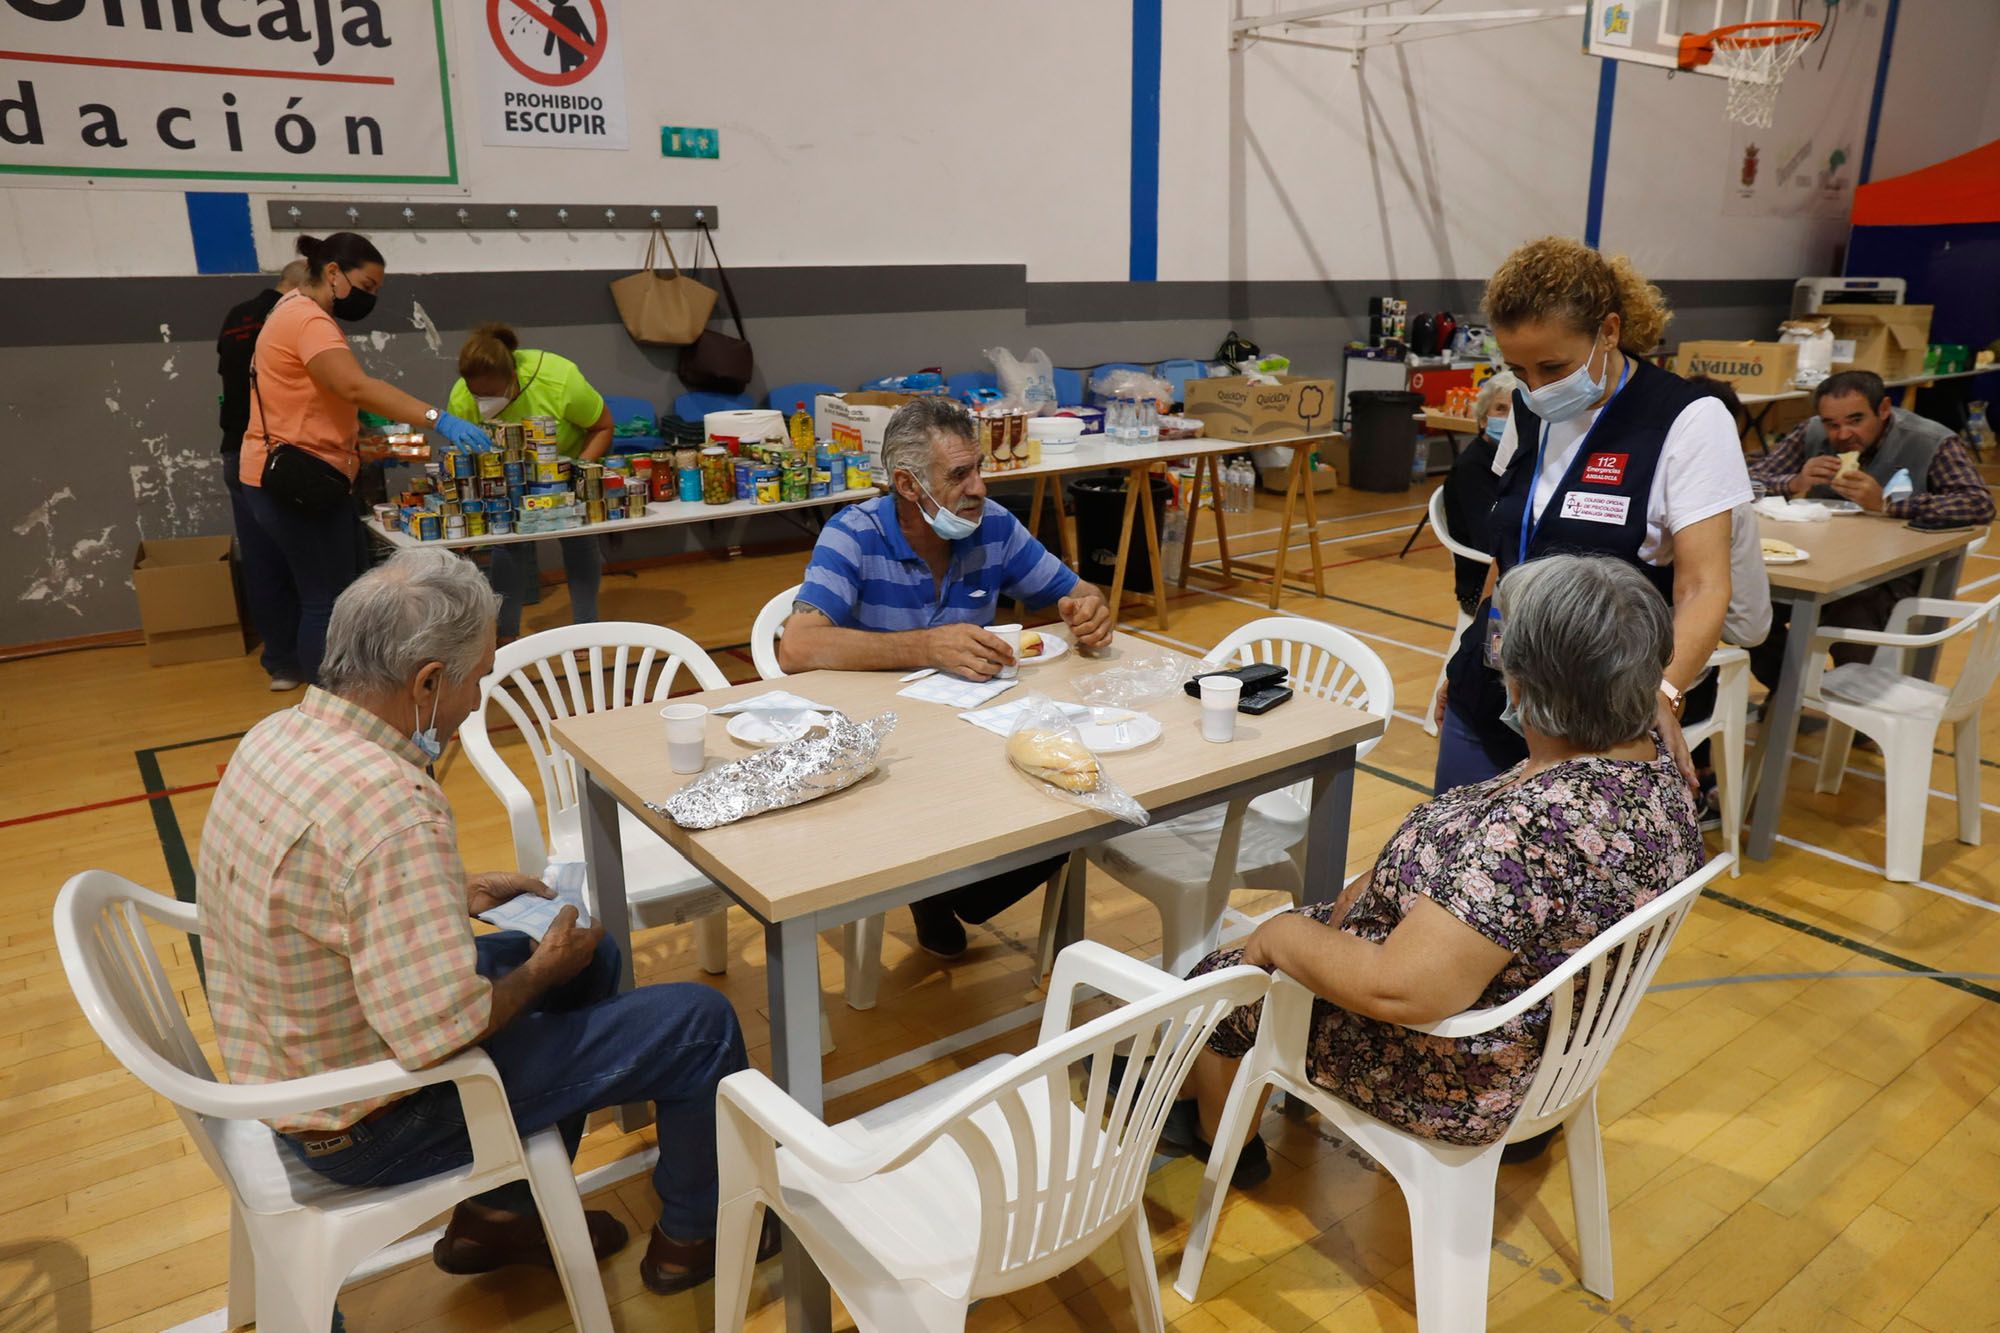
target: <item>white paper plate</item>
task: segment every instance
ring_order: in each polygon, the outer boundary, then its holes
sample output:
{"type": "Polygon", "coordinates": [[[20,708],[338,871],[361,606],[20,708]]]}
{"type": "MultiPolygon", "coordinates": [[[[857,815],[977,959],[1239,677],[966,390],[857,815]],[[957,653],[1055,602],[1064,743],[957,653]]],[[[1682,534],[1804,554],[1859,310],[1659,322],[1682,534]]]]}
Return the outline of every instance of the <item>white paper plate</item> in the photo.
{"type": "Polygon", "coordinates": [[[1865,512],[1857,502],[1841,499],[1839,500],[1821,500],[1815,502],[1824,506],[1833,514],[1838,515],[1853,514],[1865,512]]]}
{"type": "Polygon", "coordinates": [[[1091,718],[1077,721],[1076,728],[1083,743],[1094,753],[1113,753],[1135,749],[1151,743],[1163,734],[1163,725],[1150,715],[1121,709],[1093,709],[1091,718]],[[1100,717],[1113,720],[1098,721],[1100,717]]]}
{"type": "Polygon", "coordinates": [[[820,715],[812,712],[780,713],[744,712],[731,717],[726,729],[730,736],[744,744],[760,748],[799,739],[815,727],[824,725],[820,715]]]}
{"type": "Polygon", "coordinates": [[[1803,562],[1810,558],[1810,553],[1803,548],[1798,548],[1795,555],[1787,556],[1763,555],[1763,562],[1768,565],[1791,565],[1803,562]]]}
{"type": "Polygon", "coordinates": [[[1047,631],[1038,631],[1042,636],[1042,651],[1034,657],[1024,657],[1017,660],[1017,666],[1035,666],[1046,663],[1062,656],[1069,650],[1068,640],[1047,631]]]}

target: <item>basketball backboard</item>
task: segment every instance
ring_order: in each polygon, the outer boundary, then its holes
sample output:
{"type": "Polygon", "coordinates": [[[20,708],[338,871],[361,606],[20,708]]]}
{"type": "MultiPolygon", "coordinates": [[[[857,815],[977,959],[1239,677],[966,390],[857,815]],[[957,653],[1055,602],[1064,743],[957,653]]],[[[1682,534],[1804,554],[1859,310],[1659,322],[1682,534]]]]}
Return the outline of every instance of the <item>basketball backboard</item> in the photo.
{"type": "MultiPolygon", "coordinates": [[[[1728,25],[1793,19],[1793,6],[1785,0],[1586,0],[1585,52],[1591,55],[1673,69],[1680,68],[1680,38],[1687,33],[1704,33],[1728,25]]],[[[1687,72],[1714,77],[1727,77],[1724,70],[1711,65],[1697,65],[1687,72]]]]}

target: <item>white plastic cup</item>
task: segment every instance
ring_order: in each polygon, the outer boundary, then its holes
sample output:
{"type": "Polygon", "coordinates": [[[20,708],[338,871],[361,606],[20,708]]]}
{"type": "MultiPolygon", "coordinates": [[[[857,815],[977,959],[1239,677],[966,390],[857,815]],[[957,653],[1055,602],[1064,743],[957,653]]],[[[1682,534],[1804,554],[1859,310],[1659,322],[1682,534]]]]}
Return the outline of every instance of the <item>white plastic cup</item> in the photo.
{"type": "MultiPolygon", "coordinates": [[[[988,631],[1006,642],[1014,658],[1018,660],[1023,626],[1019,624],[993,625],[988,631]]],[[[1013,662],[1001,668],[998,679],[1014,679],[1018,677],[1017,667],[1013,662]]]]}
{"type": "Polygon", "coordinates": [[[1223,675],[1207,675],[1200,679],[1200,698],[1202,709],[1202,736],[1208,742],[1227,743],[1233,740],[1238,706],[1241,700],[1242,682],[1238,677],[1223,675]]]}
{"type": "Polygon", "coordinates": [[[665,722],[670,763],[673,773],[693,774],[702,772],[705,762],[705,737],[709,709],[704,705],[688,703],[666,705],[660,712],[665,722]]]}

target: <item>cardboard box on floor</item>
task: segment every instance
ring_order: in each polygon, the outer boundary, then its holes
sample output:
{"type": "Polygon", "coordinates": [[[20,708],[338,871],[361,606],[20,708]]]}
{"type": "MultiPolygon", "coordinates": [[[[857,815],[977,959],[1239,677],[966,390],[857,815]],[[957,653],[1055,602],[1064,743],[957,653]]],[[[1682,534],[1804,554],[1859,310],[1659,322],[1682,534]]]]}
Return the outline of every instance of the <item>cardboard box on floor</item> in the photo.
{"type": "Polygon", "coordinates": [[[1869,370],[1891,380],[1922,375],[1929,344],[1933,307],[1929,305],[1839,305],[1820,309],[1819,314],[1831,319],[1834,338],[1833,370],[1869,370]]]}
{"type": "Polygon", "coordinates": [[[161,666],[242,656],[247,646],[239,614],[229,536],[142,540],[134,562],[133,579],[150,663],[161,666]]]}
{"type": "Polygon", "coordinates": [[[1257,385],[1240,376],[1188,380],[1184,388],[1186,415],[1201,420],[1206,437],[1249,442],[1259,442],[1329,431],[1338,419],[1339,405],[1332,379],[1282,375],[1277,385],[1257,385]]]}
{"type": "Polygon", "coordinates": [[[830,441],[835,449],[850,452],[866,452],[870,470],[878,481],[883,481],[880,464],[883,433],[896,408],[915,399],[915,395],[878,391],[857,391],[840,394],[820,394],[815,401],[815,429],[819,438],[830,441]]]}
{"type": "Polygon", "coordinates": [[[1799,344],[1759,341],[1711,341],[1683,342],[1676,358],[1677,372],[1684,377],[1705,376],[1730,382],[1738,392],[1776,394],[1792,390],[1798,366],[1799,344]]]}
{"type": "MultiPolygon", "coordinates": [[[[1337,434],[1318,441],[1311,449],[1318,454],[1319,467],[1308,470],[1306,477],[1315,492],[1325,492],[1336,488],[1349,465],[1349,442],[1346,436],[1337,434]]],[[[1283,494],[1289,482],[1291,450],[1288,446],[1258,450],[1257,463],[1260,486],[1266,492],[1283,494]]]]}

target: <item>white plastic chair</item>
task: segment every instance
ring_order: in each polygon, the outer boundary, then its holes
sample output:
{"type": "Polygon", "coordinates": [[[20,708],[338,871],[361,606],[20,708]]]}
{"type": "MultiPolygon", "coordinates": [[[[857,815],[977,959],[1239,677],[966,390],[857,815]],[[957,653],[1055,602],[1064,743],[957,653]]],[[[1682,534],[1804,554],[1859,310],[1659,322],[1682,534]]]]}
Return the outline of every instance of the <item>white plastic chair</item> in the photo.
{"type": "Polygon", "coordinates": [[[1972,846],[1980,843],[1979,729],[1983,700],[2000,675],[2000,596],[1984,603],[1922,598],[1904,598],[1895,605],[1885,631],[1832,627],[1814,633],[1801,705],[1824,711],[1829,721],[1814,789],[1837,794],[1856,729],[1876,739],[1883,753],[1886,795],[1885,874],[1891,882],[1920,879],[1933,749],[1940,729],[1953,726],[1959,842],[1972,846]],[[1936,646],[1961,635],[1971,635],[1956,684],[1948,687],[1904,673],[1905,655],[1912,650],[1936,646]],[[1826,669],[1826,652],[1835,643],[1876,645],[1874,660],[1826,669]],[[1908,633],[1912,619],[1937,616],[1956,622],[1930,635],[1908,633]]]}
{"type": "MultiPolygon", "coordinates": [[[[881,970],[881,952],[885,918],[878,914],[843,925],[841,946],[844,964],[846,1002],[852,1009],[865,1010],[875,1007],[881,970]]],[[[803,585],[796,584],[770,599],[757,614],[751,633],[750,644],[753,660],[761,678],[768,681],[786,678],[777,656],[777,640],[803,585]]]]}
{"type": "Polygon", "coordinates": [[[576,1326],[587,1333],[607,1333],[613,1327],[570,1163],[558,1131],[552,1128],[521,1140],[492,1060],[475,1048],[423,1071],[407,1071],[391,1060],[284,1082],[249,1085],[218,1082],[196,1041],[146,930],[148,920],[189,935],[203,933],[197,907],[157,895],[108,872],[93,869],[73,877],[58,894],[54,923],[59,954],[74,994],[101,1041],[150,1090],[174,1104],[200,1156],[224,1183],[231,1203],[228,1327],[256,1324],[261,1333],[326,1333],[342,1281],[361,1260],[470,1196],[525,1177],[532,1190],[576,1326]],[[473,1153],[469,1166],[416,1182],[376,1190],[342,1187],[300,1163],[261,1122],[447,1082],[458,1086],[473,1153]]]}
{"type": "Polygon", "coordinates": [[[1683,736],[1691,750],[1704,741],[1711,741],[1711,756],[1715,762],[1724,844],[1732,858],[1731,877],[1740,875],[1740,839],[1746,791],[1744,780],[1748,700],[1750,677],[1748,652],[1742,648],[1724,645],[1712,652],[1707,665],[1717,672],[1717,693],[1710,717],[1684,727],[1683,736]]]}
{"type": "MultiPolygon", "coordinates": [[[[550,862],[584,860],[580,776],[569,756],[557,747],[551,730],[557,721],[631,705],[665,704],[684,667],[702,689],[723,689],[730,683],[702,649],[686,636],[661,626],[635,622],[603,622],[544,630],[498,649],[492,672],[482,681],[480,706],[463,723],[458,734],[468,759],[507,809],[519,871],[539,876],[550,862]],[[548,814],[546,837],[531,794],[495,749],[488,730],[487,709],[497,704],[520,730],[540,775],[548,814]]],[[[727,895],[635,816],[619,809],[627,895],[635,928],[695,921],[700,967],[712,976],[727,972],[727,895]]]]}
{"type": "MultiPolygon", "coordinates": [[[[1444,502],[1444,488],[1441,484],[1431,494],[1428,507],[1429,522],[1441,544],[1454,556],[1490,565],[1494,558],[1486,552],[1458,541],[1451,535],[1446,518],[1444,502]]],[[[1449,654],[1455,650],[1472,618],[1461,608],[1457,608],[1451,642],[1445,662],[1441,662],[1431,696],[1425,708],[1423,727],[1427,735],[1437,737],[1439,731],[1435,718],[1437,698],[1445,683],[1449,654]]]]}
{"type": "Polygon", "coordinates": [[[971,1302],[1041,1283],[1077,1264],[1115,1233],[1119,1237],[1138,1328],[1156,1333],[1165,1328],[1142,1192],[1165,1117],[1196,1054],[1224,1015],[1263,996],[1269,979],[1260,970],[1240,965],[1185,982],[1091,941],[1066,948],[1057,961],[1037,1045],[1023,1055],[994,1057],[911,1095],[829,1128],[754,1069],[730,1076],[718,1089],[719,1199],[714,1327],[721,1333],[741,1331],[761,1213],[774,1208],[825,1274],[861,1333],[961,1330],[971,1302]],[[1072,1005],[1080,985],[1117,997],[1123,1006],[1070,1031],[1072,1005]],[[1130,1057],[1115,1088],[1108,1079],[1113,1052],[1130,1057]]]}
{"type": "Polygon", "coordinates": [[[1503,1145],[1563,1126],[1585,1288],[1608,1300],[1614,1294],[1608,1197],[1595,1095],[1596,1083],[1681,924],[1702,890],[1734,859],[1725,853],[1601,934],[1527,991],[1503,1005],[1463,1013],[1413,1030],[1450,1038],[1474,1037],[1545,1004],[1550,1008],[1547,1042],[1519,1113],[1503,1139],[1484,1146],[1465,1146],[1414,1136],[1348,1104],[1311,1081],[1305,1070],[1314,994],[1283,973],[1274,974],[1254,1044],[1231,1087],[1202,1184],[1175,1291],[1194,1301],[1229,1180],[1267,1084],[1302,1100],[1388,1171],[1404,1194],[1412,1229],[1418,1326],[1427,1333],[1465,1333],[1485,1327],[1496,1179],[1503,1145]]]}
{"type": "MultiPolygon", "coordinates": [[[[1248,888],[1283,888],[1298,903],[1304,892],[1304,854],[1312,785],[1309,780],[1250,799],[1231,802],[1091,845],[1086,857],[1158,907],[1162,921],[1162,967],[1181,976],[1216,947],[1230,892],[1248,888]]],[[[1258,618],[1228,636],[1203,658],[1211,666],[1274,663],[1288,668],[1288,683],[1297,691],[1387,717],[1393,715],[1394,687],[1389,671],[1376,653],[1346,631],[1318,621],[1292,616],[1258,618]]],[[[1364,757],[1380,741],[1379,736],[1359,744],[1356,757],[1364,757]]],[[[1263,721],[1282,726],[1282,707],[1263,721]]]]}

